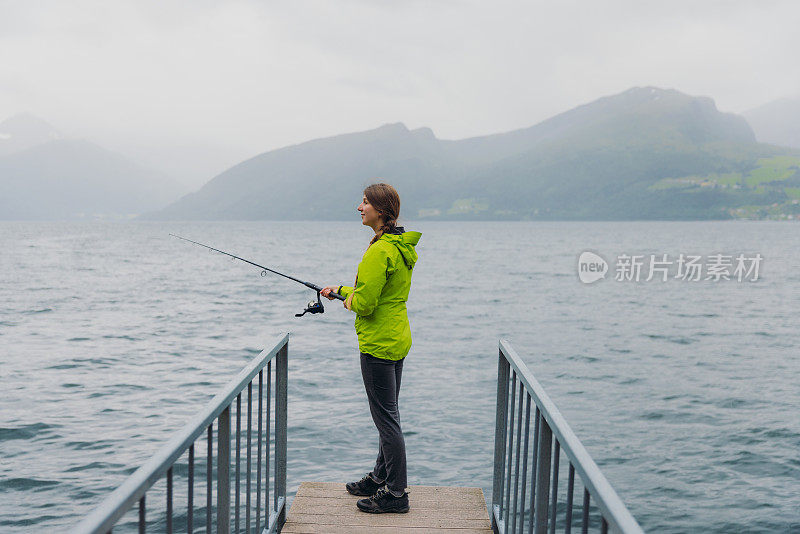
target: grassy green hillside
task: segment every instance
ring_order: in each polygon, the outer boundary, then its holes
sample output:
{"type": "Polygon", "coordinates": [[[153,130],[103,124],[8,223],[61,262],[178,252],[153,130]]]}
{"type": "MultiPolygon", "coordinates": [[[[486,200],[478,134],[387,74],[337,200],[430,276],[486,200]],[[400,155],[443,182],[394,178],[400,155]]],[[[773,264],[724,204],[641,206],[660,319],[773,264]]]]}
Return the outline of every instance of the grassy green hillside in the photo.
{"type": "Polygon", "coordinates": [[[732,218],[793,219],[800,217],[800,155],[778,155],[757,159],[752,167],[744,171],[664,178],[650,186],[649,190],[684,195],[715,194],[726,202],[720,204],[732,218]]]}

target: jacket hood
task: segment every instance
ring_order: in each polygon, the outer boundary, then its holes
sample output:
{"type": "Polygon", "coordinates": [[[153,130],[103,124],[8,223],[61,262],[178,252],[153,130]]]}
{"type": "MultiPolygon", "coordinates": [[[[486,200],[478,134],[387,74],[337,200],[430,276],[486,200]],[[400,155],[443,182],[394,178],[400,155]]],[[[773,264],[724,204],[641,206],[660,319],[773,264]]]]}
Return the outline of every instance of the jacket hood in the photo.
{"type": "Polygon", "coordinates": [[[384,233],[380,239],[392,243],[399,251],[406,265],[409,269],[413,268],[418,259],[418,255],[415,248],[421,237],[422,233],[414,231],[405,232],[403,227],[397,227],[391,232],[384,233]]]}

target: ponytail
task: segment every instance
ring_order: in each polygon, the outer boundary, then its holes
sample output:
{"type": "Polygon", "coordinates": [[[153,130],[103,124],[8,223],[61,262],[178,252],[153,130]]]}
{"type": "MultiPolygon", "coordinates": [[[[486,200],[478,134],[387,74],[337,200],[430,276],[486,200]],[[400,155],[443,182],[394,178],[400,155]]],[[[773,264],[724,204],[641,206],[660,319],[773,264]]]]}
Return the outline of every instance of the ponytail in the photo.
{"type": "Polygon", "coordinates": [[[388,233],[392,231],[396,228],[397,224],[397,220],[389,221],[382,226],[372,239],[369,244],[370,246],[377,241],[378,241],[383,234],[388,233]]]}

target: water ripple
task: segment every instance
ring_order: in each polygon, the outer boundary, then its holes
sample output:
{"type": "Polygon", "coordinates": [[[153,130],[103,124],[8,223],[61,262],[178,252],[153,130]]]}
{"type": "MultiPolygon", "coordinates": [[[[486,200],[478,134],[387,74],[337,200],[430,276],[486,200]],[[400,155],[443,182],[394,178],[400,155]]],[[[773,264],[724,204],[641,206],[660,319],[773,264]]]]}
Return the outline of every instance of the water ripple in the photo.
{"type": "MultiPolygon", "coordinates": [[[[412,484],[477,485],[491,496],[498,337],[508,338],[529,365],[645,531],[665,533],[790,532],[798,529],[796,489],[800,473],[800,435],[796,316],[800,303],[795,266],[800,264],[800,236],[791,225],[707,223],[419,223],[423,236],[409,309],[415,341],[404,371],[400,403],[412,484]],[[607,279],[587,288],[574,274],[574,254],[586,248],[588,235],[594,248],[610,255],[648,250],[759,250],[771,263],[770,284],[634,284],[607,279]]],[[[260,278],[258,270],[171,242],[167,231],[196,236],[318,283],[351,281],[367,240],[348,223],[195,222],[112,224],[0,224],[0,237],[11,253],[0,256],[0,271],[20,282],[0,285],[2,347],[0,351],[2,412],[14,415],[0,427],[0,481],[4,482],[0,524],[2,532],[63,531],[154,453],[278,333],[291,331],[289,381],[289,494],[303,480],[347,480],[364,472],[374,460],[377,437],[363,394],[352,314],[330,305],[323,316],[293,317],[314,294],[285,280],[260,278]],[[91,258],[75,251],[93,250],[91,258]]],[[[187,476],[185,455],[175,466],[175,477],[187,476]]],[[[163,502],[163,482],[152,500],[163,502]]],[[[204,443],[196,449],[202,464],[204,443]]]]}
{"type": "Polygon", "coordinates": [[[8,428],[0,427],[0,442],[11,440],[34,440],[41,437],[51,435],[53,430],[61,425],[56,425],[41,423],[34,423],[20,427],[8,428]]]}

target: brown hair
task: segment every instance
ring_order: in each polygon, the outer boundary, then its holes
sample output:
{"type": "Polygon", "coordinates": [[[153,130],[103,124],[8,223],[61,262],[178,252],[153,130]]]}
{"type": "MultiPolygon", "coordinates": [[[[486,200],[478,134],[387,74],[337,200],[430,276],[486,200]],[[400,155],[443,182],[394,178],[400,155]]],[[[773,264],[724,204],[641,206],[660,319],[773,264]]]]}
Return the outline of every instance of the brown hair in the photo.
{"type": "Polygon", "coordinates": [[[363,193],[367,200],[376,210],[379,213],[384,224],[372,239],[370,245],[377,241],[384,233],[390,231],[396,227],[400,209],[400,199],[399,195],[393,186],[385,183],[377,183],[367,186],[363,193]]]}

